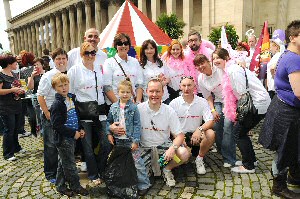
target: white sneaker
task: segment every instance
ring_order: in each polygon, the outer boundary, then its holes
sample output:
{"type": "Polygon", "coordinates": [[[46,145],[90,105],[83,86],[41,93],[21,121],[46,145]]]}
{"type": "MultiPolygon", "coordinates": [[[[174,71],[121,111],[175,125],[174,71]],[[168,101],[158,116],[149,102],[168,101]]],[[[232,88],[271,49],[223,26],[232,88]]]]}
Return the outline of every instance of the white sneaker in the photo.
{"type": "Polygon", "coordinates": [[[203,159],[199,158],[198,156],[195,161],[196,164],[197,174],[203,175],[207,172],[206,171],[204,164],[203,159]]]}
{"type": "MultiPolygon", "coordinates": [[[[243,166],[242,161],[236,161],[235,166],[242,166],[242,164],[243,166]]],[[[254,164],[255,167],[259,166],[258,165],[258,161],[255,161],[254,164]]]]}
{"type": "Polygon", "coordinates": [[[233,168],[232,167],[231,171],[237,173],[244,174],[251,173],[255,173],[255,169],[249,170],[245,168],[242,166],[238,166],[233,168]]]}
{"type": "Polygon", "coordinates": [[[14,156],[11,157],[6,160],[9,161],[14,161],[18,159],[14,156]]]}
{"type": "Polygon", "coordinates": [[[228,168],[234,166],[228,163],[225,163],[224,162],[223,167],[228,168]]]}
{"type": "Polygon", "coordinates": [[[174,175],[171,173],[173,172],[165,169],[163,169],[164,179],[166,181],[166,185],[170,187],[175,186],[176,182],[174,179],[174,175]]]}
{"type": "Polygon", "coordinates": [[[82,162],[80,168],[81,172],[87,172],[87,167],[86,162],[82,162]]]}
{"type": "Polygon", "coordinates": [[[25,149],[21,149],[18,153],[26,153],[27,151],[25,149]]]}

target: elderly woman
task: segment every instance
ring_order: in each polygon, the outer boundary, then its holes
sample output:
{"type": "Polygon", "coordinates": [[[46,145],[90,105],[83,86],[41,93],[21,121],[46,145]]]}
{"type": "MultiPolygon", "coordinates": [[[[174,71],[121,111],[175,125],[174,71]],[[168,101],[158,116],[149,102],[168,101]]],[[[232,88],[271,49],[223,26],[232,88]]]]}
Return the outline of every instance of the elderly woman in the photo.
{"type": "Polygon", "coordinates": [[[273,99],[266,115],[265,121],[258,141],[266,148],[276,151],[272,166],[273,184],[272,193],[278,196],[286,198],[300,198],[300,193],[295,193],[287,188],[287,174],[289,170],[289,182],[296,182],[296,176],[298,179],[298,186],[299,184],[299,171],[296,174],[297,166],[299,170],[300,163],[299,145],[300,125],[300,54],[300,19],[292,22],[287,26],[286,33],[286,40],[288,44],[287,50],[280,57],[277,64],[277,70],[275,76],[275,86],[277,94],[273,99]]]}
{"type": "MultiPolygon", "coordinates": [[[[85,119],[80,121],[80,122],[83,127],[86,134],[82,140],[82,144],[86,162],[88,174],[88,178],[96,185],[100,185],[103,181],[102,182],[103,173],[105,169],[106,161],[110,150],[109,147],[110,147],[106,136],[104,136],[106,121],[103,91],[103,78],[101,68],[94,66],[96,51],[95,47],[88,42],[83,42],[80,48],[80,54],[82,58],[82,63],[73,66],[69,69],[68,74],[70,81],[70,93],[75,94],[80,107],[80,103],[88,102],[93,102],[97,101],[99,106],[100,112],[100,116],[96,117],[86,118],[82,118],[83,113],[79,111],[79,115],[80,119],[85,119]],[[100,141],[101,148],[98,156],[95,156],[94,151],[93,143],[95,138],[100,141]]],[[[85,110],[86,112],[91,111],[89,110],[85,110]]]]}
{"type": "Polygon", "coordinates": [[[218,152],[222,154],[224,163],[223,166],[228,167],[234,166],[236,162],[236,150],[234,136],[234,122],[227,118],[222,112],[224,104],[222,93],[222,83],[224,72],[224,70],[211,65],[211,63],[207,57],[203,53],[195,56],[194,63],[195,67],[200,73],[198,79],[199,88],[203,96],[208,102],[215,121],[214,128],[216,132],[216,141],[218,152]]]}
{"type": "MultiPolygon", "coordinates": [[[[259,80],[254,74],[247,69],[241,67],[235,63],[235,61],[231,60],[229,54],[227,50],[223,48],[219,48],[213,52],[213,64],[217,67],[224,70],[224,74],[222,80],[222,93],[224,101],[224,105],[223,112],[225,116],[232,121],[235,122],[236,118],[236,113],[237,101],[248,91],[252,97],[254,106],[257,110],[255,119],[252,122],[252,126],[256,125],[263,119],[271,100],[268,93],[259,80]],[[246,74],[247,76],[249,89],[246,88],[246,74]]],[[[234,130],[235,138],[236,143],[241,153],[242,157],[242,161],[236,162],[236,167],[231,169],[232,172],[241,173],[255,173],[255,165],[256,159],[255,154],[252,143],[250,139],[247,134],[252,129],[241,124],[243,123],[238,122],[235,126],[236,129],[234,130]]]]}
{"type": "Polygon", "coordinates": [[[22,122],[21,124],[22,115],[21,111],[22,107],[22,103],[18,95],[26,92],[20,87],[20,83],[17,76],[11,71],[17,69],[17,61],[15,57],[8,55],[0,55],[0,65],[2,68],[0,72],[0,120],[4,128],[3,131],[3,153],[4,159],[9,161],[13,161],[17,159],[13,154],[20,152],[26,152],[21,147],[18,141],[18,134],[22,129],[22,122]]]}
{"type": "Polygon", "coordinates": [[[131,45],[131,41],[129,35],[122,33],[118,33],[114,38],[114,46],[117,50],[117,54],[113,57],[106,60],[103,67],[104,83],[104,91],[108,99],[106,101],[108,105],[118,101],[117,94],[117,87],[120,82],[125,79],[129,78],[132,84],[133,88],[132,92],[136,99],[135,100],[136,103],[140,103],[142,99],[143,93],[143,76],[142,69],[139,64],[139,62],[134,58],[127,55],[131,45]]]}

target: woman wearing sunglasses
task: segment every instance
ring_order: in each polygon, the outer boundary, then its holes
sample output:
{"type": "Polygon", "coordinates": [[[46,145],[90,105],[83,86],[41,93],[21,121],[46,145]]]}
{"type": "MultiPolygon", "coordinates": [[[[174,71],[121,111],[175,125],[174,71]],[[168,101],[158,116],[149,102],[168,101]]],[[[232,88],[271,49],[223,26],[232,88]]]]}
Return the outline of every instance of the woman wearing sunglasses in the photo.
{"type": "MultiPolygon", "coordinates": [[[[164,86],[164,94],[162,98],[162,100],[165,104],[169,104],[170,103],[169,94],[166,86],[169,82],[169,80],[166,67],[164,66],[162,61],[161,60],[158,56],[158,51],[156,43],[152,40],[148,39],[150,40],[145,40],[142,45],[140,53],[140,64],[143,70],[143,75],[145,84],[144,91],[146,91],[146,83],[147,83],[152,79],[156,78],[160,80],[164,86]]],[[[144,92],[144,100],[145,102],[148,98],[146,92],[144,92]]]]}
{"type": "Polygon", "coordinates": [[[167,87],[168,89],[169,95],[169,99],[172,100],[179,96],[180,90],[180,81],[182,76],[189,75],[189,74],[188,70],[186,66],[186,60],[184,56],[182,44],[177,40],[173,40],[168,48],[167,52],[161,57],[164,62],[168,71],[170,81],[167,87]]]}
{"type": "Polygon", "coordinates": [[[125,79],[131,81],[133,89],[132,90],[133,97],[136,103],[140,103],[142,99],[143,91],[143,74],[138,62],[135,58],[128,56],[128,52],[131,46],[131,41],[129,35],[122,33],[118,33],[114,38],[113,44],[115,49],[117,49],[117,54],[113,57],[106,60],[103,67],[104,83],[104,91],[108,99],[106,101],[108,105],[117,102],[118,98],[118,91],[117,86],[118,88],[119,83],[125,79]]]}
{"type": "MultiPolygon", "coordinates": [[[[101,178],[105,168],[107,158],[110,151],[110,146],[108,142],[107,137],[104,135],[106,123],[105,106],[105,102],[103,92],[103,77],[102,72],[100,67],[94,67],[94,63],[96,54],[96,50],[91,43],[87,42],[83,42],[80,48],[80,54],[82,59],[82,63],[77,64],[70,68],[68,72],[68,76],[70,80],[70,93],[75,94],[78,102],[83,102],[87,103],[97,101],[100,109],[100,116],[92,119],[85,119],[80,121],[80,123],[83,127],[86,134],[82,140],[82,144],[85,157],[85,160],[87,165],[88,177],[95,185],[99,185],[103,182],[101,178]],[[94,139],[99,140],[101,148],[97,158],[94,153],[93,143],[95,143],[94,139]],[[97,161],[99,157],[101,160],[97,161]]],[[[81,114],[79,111],[79,117],[81,114]]]]}
{"type": "Polygon", "coordinates": [[[218,152],[222,154],[224,163],[223,166],[228,167],[234,166],[236,161],[236,150],[233,131],[233,127],[234,123],[224,115],[222,111],[224,106],[224,103],[222,95],[222,81],[224,72],[223,70],[211,65],[211,63],[207,57],[202,54],[198,54],[194,60],[194,64],[196,68],[200,73],[198,79],[199,88],[203,96],[208,102],[215,121],[214,128],[216,132],[216,143],[218,152]]]}

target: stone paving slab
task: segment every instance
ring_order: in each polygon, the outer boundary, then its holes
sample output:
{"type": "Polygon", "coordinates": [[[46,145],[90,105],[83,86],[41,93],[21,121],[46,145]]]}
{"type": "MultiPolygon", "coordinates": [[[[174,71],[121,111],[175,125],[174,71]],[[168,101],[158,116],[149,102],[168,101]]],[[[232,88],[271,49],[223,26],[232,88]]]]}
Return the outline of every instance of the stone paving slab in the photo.
{"type": "MultiPolygon", "coordinates": [[[[156,179],[155,183],[144,198],[148,199],[153,198],[157,199],[164,198],[200,199],[209,198],[232,198],[236,199],[241,198],[249,198],[258,199],[265,198],[276,199],[277,197],[271,195],[272,179],[270,170],[273,152],[264,149],[257,142],[259,126],[254,131],[254,135],[252,138],[256,154],[259,164],[254,174],[237,174],[231,173],[229,167],[224,169],[221,154],[209,152],[205,158],[205,162],[207,171],[206,175],[197,175],[195,171],[195,167],[194,163],[190,163],[183,165],[179,168],[174,170],[175,178],[177,182],[176,186],[172,188],[166,186],[162,179],[156,179]]],[[[49,183],[45,178],[43,172],[43,144],[41,138],[30,137],[20,138],[21,146],[28,151],[24,154],[16,154],[17,161],[13,162],[5,161],[1,155],[0,160],[0,198],[15,199],[20,198],[24,199],[67,198],[58,194],[55,190],[55,186],[49,183]]],[[[110,197],[106,195],[106,189],[104,184],[99,187],[88,187],[90,194],[88,197],[77,196],[72,198],[98,198],[105,199],[110,197]]],[[[86,173],[80,173],[81,184],[86,187],[89,183],[86,173]]],[[[295,191],[300,192],[300,188],[294,188],[295,191]]],[[[0,141],[2,144],[2,137],[0,137],[0,141]]],[[[240,158],[239,151],[237,156],[240,158]]],[[[2,155],[2,146],[0,152],[2,155]]]]}

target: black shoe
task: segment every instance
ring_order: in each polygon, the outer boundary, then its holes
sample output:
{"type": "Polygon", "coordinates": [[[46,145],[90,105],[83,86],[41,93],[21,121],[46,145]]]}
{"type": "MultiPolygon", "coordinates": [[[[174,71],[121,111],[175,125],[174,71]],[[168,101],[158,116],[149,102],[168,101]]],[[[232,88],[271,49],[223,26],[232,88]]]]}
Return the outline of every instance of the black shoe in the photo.
{"type": "Polygon", "coordinates": [[[69,197],[75,196],[74,195],[74,194],[72,190],[68,189],[62,191],[58,191],[61,195],[65,195],[69,197]]]}
{"type": "Polygon", "coordinates": [[[79,195],[85,196],[89,195],[89,193],[85,188],[81,187],[79,189],[75,190],[73,190],[73,192],[79,195]]]}
{"type": "Polygon", "coordinates": [[[145,196],[149,190],[151,188],[145,188],[147,189],[139,190],[138,191],[138,195],[141,196],[145,196]]]}

